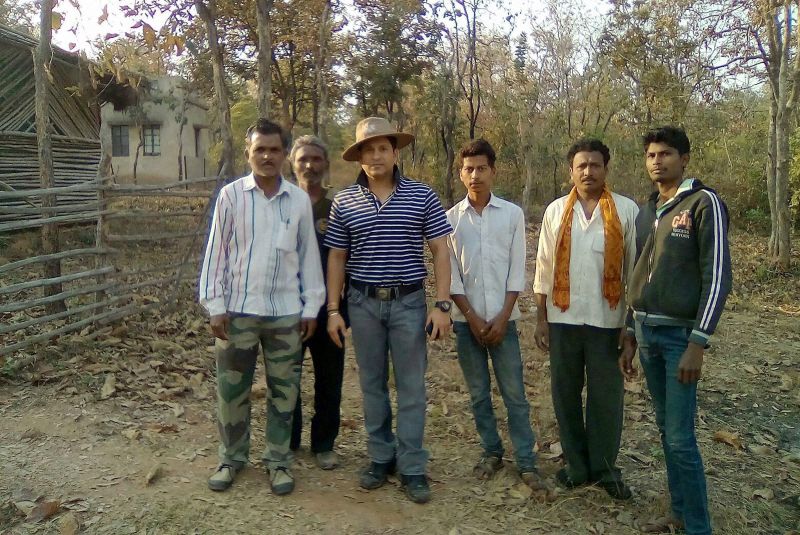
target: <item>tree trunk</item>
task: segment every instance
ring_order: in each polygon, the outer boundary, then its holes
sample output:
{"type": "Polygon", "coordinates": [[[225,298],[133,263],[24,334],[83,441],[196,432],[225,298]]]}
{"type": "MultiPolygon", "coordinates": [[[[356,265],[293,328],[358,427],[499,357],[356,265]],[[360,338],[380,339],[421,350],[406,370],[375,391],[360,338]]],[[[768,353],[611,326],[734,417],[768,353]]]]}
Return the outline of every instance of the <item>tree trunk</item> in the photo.
{"type": "Polygon", "coordinates": [[[219,44],[219,38],[216,23],[216,9],[215,0],[195,0],[195,4],[198,14],[205,24],[209,48],[212,59],[212,68],[214,85],[218,106],[218,120],[223,146],[219,166],[218,176],[220,180],[231,178],[234,174],[234,147],[231,120],[230,100],[228,95],[228,91],[225,81],[223,52],[219,44]]]}
{"type": "MultiPolygon", "coordinates": [[[[50,89],[51,75],[49,71],[49,60],[52,56],[51,48],[53,0],[42,0],[41,5],[40,36],[38,46],[33,55],[35,84],[35,113],[41,188],[55,188],[55,183],[49,113],[50,89]]],[[[42,254],[48,255],[59,252],[59,233],[58,224],[46,223],[41,227],[42,247],[42,254]]],[[[55,278],[61,276],[61,265],[59,259],[44,263],[44,278],[55,278]]],[[[64,299],[49,303],[45,307],[48,315],[66,311],[64,299]]],[[[62,285],[59,283],[43,287],[45,297],[62,293],[62,285]]],[[[44,195],[42,199],[42,207],[53,207],[57,205],[56,195],[44,195]]]]}
{"type": "Polygon", "coordinates": [[[773,243],[775,248],[773,252],[773,260],[784,272],[790,268],[790,216],[788,188],[791,154],[789,140],[789,126],[790,120],[788,110],[784,109],[782,114],[780,104],[779,109],[776,133],[777,148],[776,157],[775,189],[775,211],[771,216],[772,226],[774,237],[773,243]]]}
{"type": "Polygon", "coordinates": [[[257,10],[258,50],[258,108],[260,117],[269,119],[271,114],[271,69],[272,53],[271,22],[270,13],[273,6],[274,0],[256,0],[257,10]]]}
{"type": "Polygon", "coordinates": [[[330,35],[331,7],[331,1],[327,0],[324,5],[321,17],[318,38],[318,50],[316,66],[316,80],[315,78],[316,91],[314,115],[314,132],[323,142],[327,143],[328,104],[328,90],[325,75],[327,71],[328,45],[330,35]]]}
{"type": "Polygon", "coordinates": [[[775,221],[777,220],[776,191],[777,145],[777,109],[776,96],[772,94],[770,100],[769,137],[768,142],[767,179],[767,191],[770,214],[771,227],[770,236],[768,242],[768,254],[773,257],[777,254],[777,238],[775,221]]]}

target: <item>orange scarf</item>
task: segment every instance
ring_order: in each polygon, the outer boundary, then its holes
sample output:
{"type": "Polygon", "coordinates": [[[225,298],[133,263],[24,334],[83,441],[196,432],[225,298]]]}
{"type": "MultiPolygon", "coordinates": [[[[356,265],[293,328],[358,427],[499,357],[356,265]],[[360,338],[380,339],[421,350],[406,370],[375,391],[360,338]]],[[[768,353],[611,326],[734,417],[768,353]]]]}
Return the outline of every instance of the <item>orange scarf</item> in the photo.
{"type": "MultiPolygon", "coordinates": [[[[607,299],[611,309],[616,309],[621,297],[622,289],[622,267],[624,255],[624,242],[621,222],[619,218],[613,198],[609,190],[605,187],[599,201],[604,225],[604,238],[603,296],[607,299]]],[[[555,259],[554,281],[552,303],[564,312],[570,307],[570,276],[571,236],[574,206],[577,200],[577,193],[574,187],[569,194],[560,225],[556,246],[555,259]]]]}

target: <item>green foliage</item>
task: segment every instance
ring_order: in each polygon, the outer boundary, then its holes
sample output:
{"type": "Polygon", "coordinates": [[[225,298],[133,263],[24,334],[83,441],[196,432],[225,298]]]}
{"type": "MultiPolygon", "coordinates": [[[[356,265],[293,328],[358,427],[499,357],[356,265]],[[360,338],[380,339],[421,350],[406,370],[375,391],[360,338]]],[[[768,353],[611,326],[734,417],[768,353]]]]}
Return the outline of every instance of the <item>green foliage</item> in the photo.
{"type": "MultiPolygon", "coordinates": [[[[231,106],[231,117],[232,131],[234,135],[235,165],[236,174],[239,176],[247,172],[248,168],[247,162],[244,154],[245,142],[244,135],[248,127],[254,123],[258,118],[258,112],[256,100],[251,96],[245,96],[231,106]]],[[[220,141],[210,147],[208,153],[208,158],[215,163],[219,160],[222,149],[222,142],[220,141]]]]}

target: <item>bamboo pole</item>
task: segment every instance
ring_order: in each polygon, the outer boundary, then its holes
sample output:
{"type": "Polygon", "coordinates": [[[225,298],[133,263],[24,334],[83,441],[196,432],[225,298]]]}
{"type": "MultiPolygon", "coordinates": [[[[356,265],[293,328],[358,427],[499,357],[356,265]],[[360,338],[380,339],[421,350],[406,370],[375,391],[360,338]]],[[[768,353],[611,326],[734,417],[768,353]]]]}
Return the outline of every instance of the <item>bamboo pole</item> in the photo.
{"type": "MultiPolygon", "coordinates": [[[[15,344],[0,347],[0,356],[6,355],[25,348],[37,343],[49,341],[57,336],[80,329],[106,318],[112,317],[115,312],[128,309],[129,307],[122,308],[97,314],[71,324],[66,325],[52,331],[28,338],[15,344]]],[[[16,369],[14,365],[12,363],[12,369],[16,369]]]]}
{"type": "Polygon", "coordinates": [[[53,195],[59,195],[67,193],[80,192],[94,192],[96,189],[96,185],[92,183],[80,183],[67,186],[56,187],[52,186],[35,189],[26,190],[4,191],[0,191],[0,200],[7,199],[23,199],[33,197],[41,197],[53,195]]]}
{"type": "Polygon", "coordinates": [[[0,232],[7,232],[20,230],[61,223],[71,223],[89,221],[94,221],[103,214],[109,211],[95,211],[93,212],[42,218],[10,223],[0,224],[0,232]]]}
{"type": "Polygon", "coordinates": [[[26,266],[53,260],[57,260],[79,256],[90,255],[118,254],[119,250],[105,247],[96,248],[89,248],[70,250],[52,254],[33,257],[5,264],[0,267],[0,274],[7,273],[26,266]]]}
{"type": "Polygon", "coordinates": [[[181,187],[193,184],[201,184],[213,182],[215,183],[217,179],[216,177],[203,177],[163,184],[135,185],[116,185],[102,186],[102,189],[109,191],[127,193],[133,193],[142,191],[163,190],[167,190],[178,187],[181,187]]]}
{"type": "Polygon", "coordinates": [[[186,233],[173,233],[124,235],[116,234],[109,234],[107,238],[109,243],[116,242],[145,242],[160,241],[176,239],[190,238],[204,233],[204,231],[194,231],[186,233]]]}
{"type": "Polygon", "coordinates": [[[115,296],[100,302],[93,303],[75,308],[69,309],[65,311],[54,314],[39,317],[23,322],[12,324],[0,325],[0,335],[22,330],[29,327],[39,325],[88,311],[104,307],[135,296],[135,294],[126,294],[128,295],[115,296]]]}
{"type": "Polygon", "coordinates": [[[95,292],[101,291],[110,287],[117,283],[114,282],[108,282],[103,284],[84,287],[78,289],[65,291],[55,296],[50,296],[27,301],[17,302],[5,305],[0,305],[0,313],[12,313],[42,305],[52,301],[56,298],[65,299],[89,294],[95,292]]]}
{"type": "Polygon", "coordinates": [[[137,191],[123,191],[111,190],[107,192],[109,197],[117,198],[122,197],[175,197],[198,198],[211,198],[214,192],[210,190],[194,191],[162,191],[158,190],[154,191],[147,190],[137,191]]]}
{"type": "Polygon", "coordinates": [[[153,218],[157,219],[161,219],[173,217],[190,216],[198,216],[202,215],[201,213],[193,210],[184,210],[164,212],[157,212],[136,209],[132,210],[125,210],[115,211],[107,215],[106,219],[112,220],[121,219],[131,219],[136,218],[149,219],[153,218]]]}
{"type": "Polygon", "coordinates": [[[26,282],[8,286],[0,287],[0,295],[11,294],[23,290],[42,287],[51,287],[55,285],[59,285],[64,282],[68,282],[98,275],[104,273],[109,273],[114,271],[113,267],[109,266],[103,268],[57,277],[26,282]]]}

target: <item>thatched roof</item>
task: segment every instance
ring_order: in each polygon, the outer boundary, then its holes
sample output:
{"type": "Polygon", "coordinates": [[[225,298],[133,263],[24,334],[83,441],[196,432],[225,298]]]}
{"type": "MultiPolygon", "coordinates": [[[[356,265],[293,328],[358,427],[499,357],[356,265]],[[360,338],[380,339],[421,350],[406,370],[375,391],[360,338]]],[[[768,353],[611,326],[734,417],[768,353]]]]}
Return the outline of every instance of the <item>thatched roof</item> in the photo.
{"type": "MultiPolygon", "coordinates": [[[[113,73],[105,72],[98,74],[97,65],[79,54],[53,46],[53,56],[65,70],[74,70],[76,84],[85,95],[86,102],[95,99],[101,103],[112,102],[116,110],[136,104],[138,97],[138,92],[126,82],[119,83],[113,73]]],[[[31,56],[30,51],[38,46],[38,40],[26,34],[0,24],[0,44],[6,43],[17,49],[18,53],[24,50],[29,60],[31,56]]],[[[6,50],[5,55],[12,56],[14,50],[6,50]]],[[[33,77],[32,66],[32,61],[29,61],[31,65],[29,76],[33,77]]],[[[5,81],[0,73],[0,85],[5,81]]]]}

